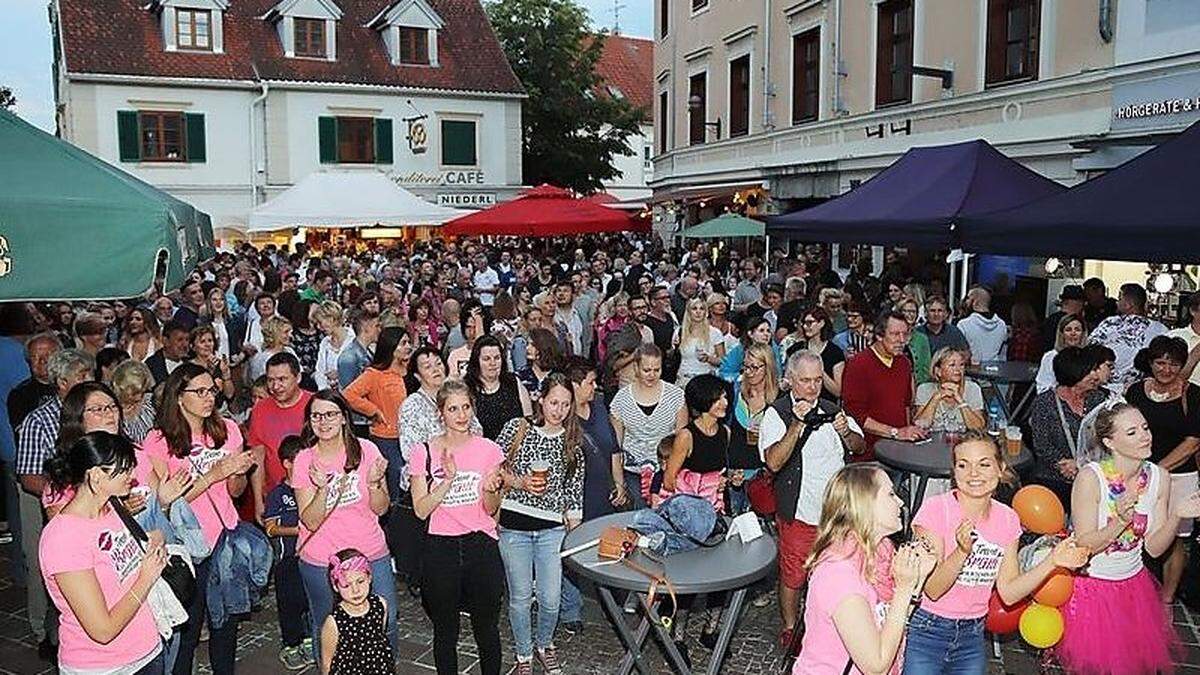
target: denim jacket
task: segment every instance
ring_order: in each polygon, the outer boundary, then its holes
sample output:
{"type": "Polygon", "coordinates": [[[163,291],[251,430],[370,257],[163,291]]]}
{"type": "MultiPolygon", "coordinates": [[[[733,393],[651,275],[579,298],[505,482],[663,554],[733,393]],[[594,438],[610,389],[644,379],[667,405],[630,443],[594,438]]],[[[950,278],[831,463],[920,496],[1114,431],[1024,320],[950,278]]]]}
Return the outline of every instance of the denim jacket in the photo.
{"type": "Polygon", "coordinates": [[[146,508],[136,515],[135,519],[145,532],[158,530],[163,534],[164,542],[168,544],[180,544],[186,547],[194,563],[201,561],[211,553],[195,514],[185,499],[178,499],[170,507],[168,512],[163,511],[156,495],[152,494],[146,499],[146,508]]]}
{"type": "Polygon", "coordinates": [[[253,601],[268,582],[272,559],[272,554],[267,537],[254,526],[242,522],[234,529],[224,531],[215,546],[212,554],[207,589],[207,608],[212,629],[220,629],[233,615],[249,613],[253,601]]]}

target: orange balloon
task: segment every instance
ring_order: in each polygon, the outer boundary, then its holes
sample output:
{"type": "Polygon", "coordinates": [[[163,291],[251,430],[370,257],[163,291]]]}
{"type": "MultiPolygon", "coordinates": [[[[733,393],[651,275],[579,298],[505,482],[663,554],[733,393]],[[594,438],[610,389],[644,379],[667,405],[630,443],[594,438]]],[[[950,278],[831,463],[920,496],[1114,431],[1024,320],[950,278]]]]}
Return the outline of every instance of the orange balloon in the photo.
{"type": "Polygon", "coordinates": [[[1034,598],[1039,604],[1051,607],[1060,607],[1068,601],[1073,590],[1073,575],[1068,571],[1060,568],[1055,570],[1038,589],[1034,594],[1034,598]]]}
{"type": "Polygon", "coordinates": [[[1059,498],[1048,488],[1038,485],[1028,485],[1019,490],[1014,497],[1012,505],[1025,529],[1040,534],[1055,534],[1065,527],[1065,511],[1059,498]]]}

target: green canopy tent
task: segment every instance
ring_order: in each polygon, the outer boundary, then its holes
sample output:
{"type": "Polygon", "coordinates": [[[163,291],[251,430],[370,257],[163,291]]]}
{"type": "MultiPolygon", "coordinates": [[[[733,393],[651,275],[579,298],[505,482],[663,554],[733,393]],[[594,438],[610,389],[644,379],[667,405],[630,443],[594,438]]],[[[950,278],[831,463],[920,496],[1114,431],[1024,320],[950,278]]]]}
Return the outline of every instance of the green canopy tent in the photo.
{"type": "Polygon", "coordinates": [[[757,220],[733,213],[726,213],[686,229],[679,233],[680,237],[687,239],[723,239],[735,237],[763,238],[769,264],[770,240],[765,234],[765,223],[757,220]]]}
{"type": "Polygon", "coordinates": [[[679,235],[684,238],[718,238],[741,237],[764,237],[766,223],[733,213],[726,213],[720,216],[683,230],[679,235]]]}
{"type": "Polygon", "coordinates": [[[137,296],[148,290],[154,281],[160,254],[166,253],[165,288],[176,289],[198,262],[214,256],[215,249],[210,218],[190,205],[43,131],[0,109],[0,301],[108,299],[137,296]]]}

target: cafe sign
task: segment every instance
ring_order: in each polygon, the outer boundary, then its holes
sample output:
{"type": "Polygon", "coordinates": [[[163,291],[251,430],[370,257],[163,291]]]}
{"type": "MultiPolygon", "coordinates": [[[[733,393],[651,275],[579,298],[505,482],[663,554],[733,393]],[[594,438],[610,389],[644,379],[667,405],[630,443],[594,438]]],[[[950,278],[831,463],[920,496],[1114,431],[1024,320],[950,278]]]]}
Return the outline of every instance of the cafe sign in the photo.
{"type": "Polygon", "coordinates": [[[1128,104],[1114,110],[1114,118],[1119,119],[1131,119],[1170,115],[1194,111],[1200,109],[1200,96],[1184,98],[1179,98],[1128,104]]]}
{"type": "Polygon", "coordinates": [[[1161,129],[1184,127],[1200,118],[1200,73],[1187,73],[1165,77],[1157,77],[1115,85],[1112,92],[1112,121],[1111,126],[1113,131],[1140,131],[1151,132],[1161,129]]]}
{"type": "Polygon", "coordinates": [[[439,193],[437,196],[437,205],[455,208],[483,208],[495,205],[496,201],[496,193],[439,193]]]}
{"type": "Polygon", "coordinates": [[[388,174],[393,181],[403,187],[477,186],[485,185],[485,172],[476,169],[468,170],[449,170],[438,172],[425,172],[421,171],[403,172],[392,172],[388,174]]]}

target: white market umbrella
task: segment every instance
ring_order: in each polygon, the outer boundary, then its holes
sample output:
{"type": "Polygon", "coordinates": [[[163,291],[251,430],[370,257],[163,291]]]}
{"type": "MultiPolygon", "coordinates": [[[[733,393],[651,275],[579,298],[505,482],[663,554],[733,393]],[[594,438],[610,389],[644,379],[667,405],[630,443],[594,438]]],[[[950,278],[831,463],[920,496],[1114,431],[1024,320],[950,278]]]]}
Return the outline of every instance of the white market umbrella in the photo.
{"type": "Polygon", "coordinates": [[[250,214],[248,232],[263,232],[297,228],[350,228],[437,225],[472,212],[432,204],[400,187],[382,173],[370,171],[352,172],[315,172],[274,198],[254,208],[250,214]]]}

